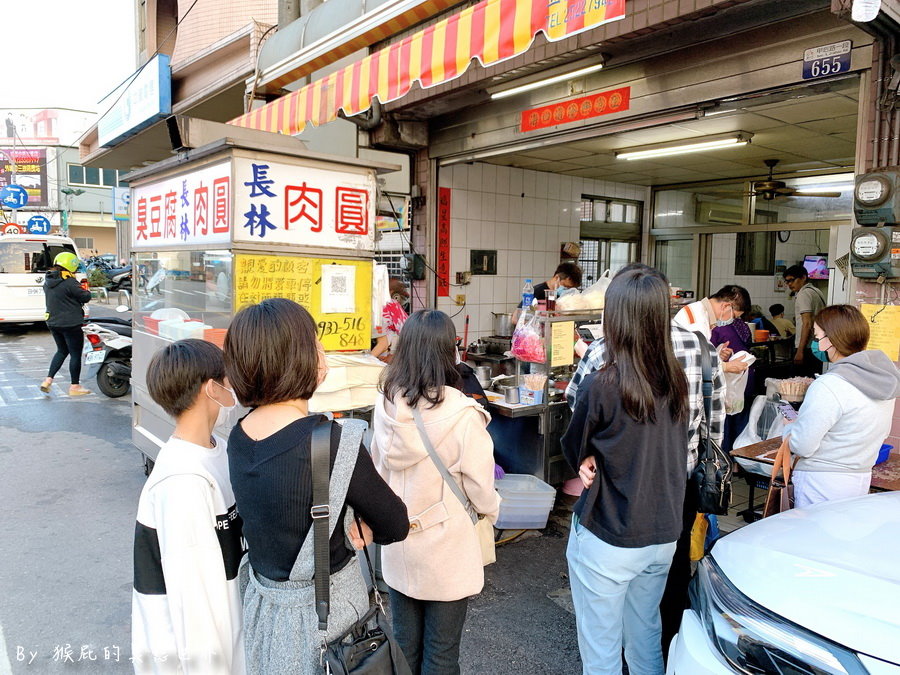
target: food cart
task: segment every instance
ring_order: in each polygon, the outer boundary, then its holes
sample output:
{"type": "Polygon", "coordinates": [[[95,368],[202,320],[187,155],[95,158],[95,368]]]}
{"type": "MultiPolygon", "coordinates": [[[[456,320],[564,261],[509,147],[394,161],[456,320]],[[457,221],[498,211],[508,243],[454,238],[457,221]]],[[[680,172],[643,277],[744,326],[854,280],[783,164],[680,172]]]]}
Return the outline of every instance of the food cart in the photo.
{"type": "Polygon", "coordinates": [[[563,393],[576,369],[577,362],[573,348],[576,338],[576,329],[588,325],[595,326],[602,323],[602,310],[555,312],[538,311],[535,316],[542,340],[544,360],[537,363],[515,359],[515,374],[499,380],[495,379],[495,391],[488,391],[488,408],[492,415],[489,431],[492,437],[497,461],[508,473],[533,475],[552,485],[558,485],[575,475],[562,454],[560,439],[567,429],[571,414],[563,393]],[[503,386],[516,386],[518,402],[507,402],[503,392],[503,386]],[[529,388],[529,384],[538,385],[537,389],[529,388]]]}
{"type": "MultiPolygon", "coordinates": [[[[232,315],[242,306],[275,296],[295,300],[311,312],[326,352],[341,359],[335,375],[347,384],[329,388],[331,393],[371,379],[363,356],[359,360],[362,376],[354,378],[353,353],[369,350],[372,315],[371,307],[377,173],[398,170],[395,166],[307,152],[297,139],[274,135],[271,144],[223,139],[138,170],[127,176],[131,187],[131,248],[139,280],[134,293],[133,398],[133,442],[142,451],[148,469],[173,427],[171,419],[150,398],[146,384],[146,369],[154,353],[170,341],[191,337],[205,339],[222,346],[232,315]]],[[[332,399],[362,402],[359,395],[332,399]]]]}

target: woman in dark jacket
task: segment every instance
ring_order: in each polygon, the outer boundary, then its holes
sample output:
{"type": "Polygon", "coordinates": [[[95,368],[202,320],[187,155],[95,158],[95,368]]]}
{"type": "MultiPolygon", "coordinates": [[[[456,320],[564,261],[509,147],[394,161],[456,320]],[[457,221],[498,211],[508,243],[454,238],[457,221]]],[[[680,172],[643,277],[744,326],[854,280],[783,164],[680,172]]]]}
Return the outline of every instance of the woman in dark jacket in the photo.
{"type": "Polygon", "coordinates": [[[46,322],[57,346],[57,350],[51,361],[47,376],[40,386],[42,392],[49,393],[54,378],[68,355],[71,384],[68,396],[79,396],[93,393],[80,385],[81,357],[84,341],[82,326],[84,319],[83,305],[91,299],[90,291],[83,289],[74,276],[79,264],[77,256],[70,252],[62,252],[55,257],[53,267],[47,272],[44,282],[44,289],[46,305],[46,322]]]}

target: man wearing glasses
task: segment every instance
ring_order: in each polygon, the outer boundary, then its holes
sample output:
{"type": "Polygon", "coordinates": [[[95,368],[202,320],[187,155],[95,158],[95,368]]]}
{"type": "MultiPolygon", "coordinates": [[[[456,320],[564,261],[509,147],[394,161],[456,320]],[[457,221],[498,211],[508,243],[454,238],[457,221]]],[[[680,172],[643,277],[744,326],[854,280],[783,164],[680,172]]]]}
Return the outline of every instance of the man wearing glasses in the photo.
{"type": "Polygon", "coordinates": [[[796,332],[795,337],[796,350],[793,360],[797,375],[805,375],[810,376],[821,373],[821,362],[813,356],[810,346],[813,336],[813,320],[815,316],[826,304],[825,298],[820,291],[809,283],[807,270],[801,265],[794,265],[783,271],[783,279],[794,297],[794,307],[796,332]]]}

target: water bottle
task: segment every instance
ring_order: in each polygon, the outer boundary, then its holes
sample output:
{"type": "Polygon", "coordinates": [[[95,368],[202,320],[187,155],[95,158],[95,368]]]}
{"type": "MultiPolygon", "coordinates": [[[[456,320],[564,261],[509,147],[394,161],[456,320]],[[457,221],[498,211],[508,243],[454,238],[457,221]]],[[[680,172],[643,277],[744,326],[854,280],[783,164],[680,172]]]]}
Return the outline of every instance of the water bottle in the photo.
{"type": "Polygon", "coordinates": [[[522,309],[530,309],[534,300],[534,290],[531,279],[526,279],[522,291],[522,309]]]}

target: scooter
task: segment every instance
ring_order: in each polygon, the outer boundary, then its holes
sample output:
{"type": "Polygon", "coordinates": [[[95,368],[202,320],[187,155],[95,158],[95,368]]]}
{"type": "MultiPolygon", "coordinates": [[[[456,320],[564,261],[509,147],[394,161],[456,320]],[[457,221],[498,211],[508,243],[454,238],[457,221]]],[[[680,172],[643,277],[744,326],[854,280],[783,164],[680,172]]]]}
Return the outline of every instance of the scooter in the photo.
{"type": "Polygon", "coordinates": [[[107,286],[107,292],[116,292],[120,290],[126,290],[130,292],[132,289],[132,267],[129,265],[122,268],[110,270],[106,272],[111,282],[107,286]]]}
{"type": "MultiPolygon", "coordinates": [[[[83,356],[83,378],[88,379],[96,375],[97,385],[100,391],[107,396],[113,398],[122,397],[130,391],[132,347],[132,324],[130,320],[114,317],[98,317],[91,319],[83,328],[86,338],[83,356]]],[[[120,306],[116,311],[128,311],[127,306],[120,306]]]]}

